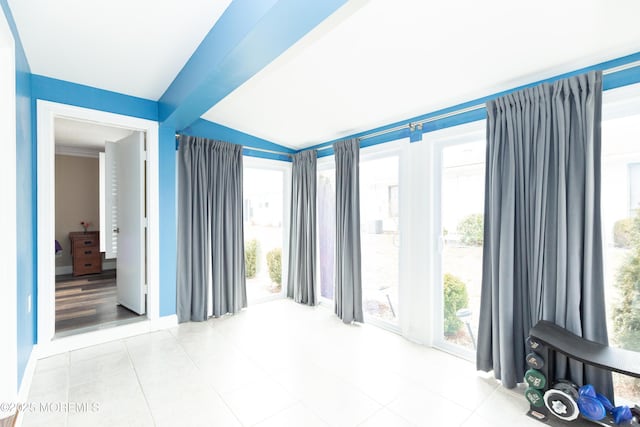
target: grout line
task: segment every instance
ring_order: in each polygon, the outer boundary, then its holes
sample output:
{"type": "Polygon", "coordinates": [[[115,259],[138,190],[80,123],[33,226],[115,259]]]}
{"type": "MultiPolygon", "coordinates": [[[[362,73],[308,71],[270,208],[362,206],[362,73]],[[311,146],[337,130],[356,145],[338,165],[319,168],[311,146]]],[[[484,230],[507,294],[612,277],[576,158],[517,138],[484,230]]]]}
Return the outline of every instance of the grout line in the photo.
{"type": "MultiPolygon", "coordinates": [[[[236,419],[240,425],[244,425],[238,416],[229,405],[220,392],[208,382],[206,382],[207,387],[215,393],[229,410],[230,412],[236,419]]],[[[173,333],[171,330],[172,328],[168,330],[169,332],[178,345],[199,373],[201,372],[200,366],[194,361],[189,353],[186,349],[173,333]]],[[[206,327],[210,327],[207,323],[206,327]]],[[[179,328],[179,325],[175,328],[179,328]]],[[[208,320],[204,322],[208,322],[208,320]]]]}
{"type": "Polygon", "coordinates": [[[129,349],[124,339],[120,339],[125,348],[126,353],[130,363],[134,371],[135,376],[141,392],[145,400],[146,405],[154,425],[157,425],[156,418],[152,409],[145,391],[140,379],[139,375],[132,357],[131,356],[129,349]]]}

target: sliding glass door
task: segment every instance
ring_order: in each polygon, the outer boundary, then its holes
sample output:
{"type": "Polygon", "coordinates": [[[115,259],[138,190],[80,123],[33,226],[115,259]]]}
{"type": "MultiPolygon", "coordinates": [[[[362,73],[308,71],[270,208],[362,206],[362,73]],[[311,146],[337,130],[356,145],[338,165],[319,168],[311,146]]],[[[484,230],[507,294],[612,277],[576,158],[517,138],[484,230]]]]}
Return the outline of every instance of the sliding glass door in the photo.
{"type": "Polygon", "coordinates": [[[480,305],[482,270],[483,220],[484,204],[485,143],[484,135],[479,130],[479,124],[471,125],[471,130],[464,128],[443,132],[447,137],[440,140],[437,132],[432,137],[436,139],[434,178],[436,184],[435,203],[436,232],[439,237],[436,258],[435,292],[437,309],[434,321],[436,332],[435,343],[440,347],[469,358],[473,358],[475,353],[480,305]]]}
{"type": "Polygon", "coordinates": [[[283,288],[283,254],[285,230],[284,225],[284,200],[285,170],[281,169],[250,166],[246,164],[259,164],[259,161],[246,159],[243,178],[245,266],[247,285],[247,295],[249,304],[281,296],[283,288]]]}
{"type": "Polygon", "coordinates": [[[361,237],[363,310],[368,321],[381,321],[394,326],[398,325],[400,313],[399,299],[400,263],[400,166],[400,151],[374,153],[367,153],[366,149],[361,152],[360,169],[360,217],[361,237]]]}

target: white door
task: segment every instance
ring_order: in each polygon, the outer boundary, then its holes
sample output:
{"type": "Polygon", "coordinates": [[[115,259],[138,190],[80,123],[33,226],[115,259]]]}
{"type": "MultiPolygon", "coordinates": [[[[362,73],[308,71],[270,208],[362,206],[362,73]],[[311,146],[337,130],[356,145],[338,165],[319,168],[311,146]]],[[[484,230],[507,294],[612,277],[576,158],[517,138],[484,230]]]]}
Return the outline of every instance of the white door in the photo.
{"type": "Polygon", "coordinates": [[[146,310],[145,297],[145,197],[144,132],[134,132],[133,134],[113,144],[115,149],[114,158],[116,165],[114,169],[116,175],[117,193],[115,200],[117,207],[117,226],[112,230],[117,236],[117,300],[119,304],[139,314],[144,314],[146,310]]]}

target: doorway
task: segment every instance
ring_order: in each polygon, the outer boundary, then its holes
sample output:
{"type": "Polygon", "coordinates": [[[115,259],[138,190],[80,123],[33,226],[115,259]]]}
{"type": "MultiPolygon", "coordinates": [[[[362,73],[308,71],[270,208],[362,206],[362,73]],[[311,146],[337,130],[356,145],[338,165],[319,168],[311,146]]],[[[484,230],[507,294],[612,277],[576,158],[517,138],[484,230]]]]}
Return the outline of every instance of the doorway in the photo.
{"type": "Polygon", "coordinates": [[[158,123],[153,121],[46,101],[37,100],[38,141],[38,298],[38,342],[41,355],[50,354],[104,341],[147,331],[155,327],[159,318],[158,272],[159,268],[158,187],[158,123]],[[59,118],[73,120],[91,124],[135,131],[146,135],[146,179],[142,179],[143,196],[140,202],[147,214],[143,236],[142,250],[146,255],[142,264],[145,279],[140,281],[147,284],[146,307],[146,317],[141,321],[126,325],[112,324],[111,327],[98,330],[81,330],[72,337],[54,336],[56,332],[55,323],[56,306],[55,302],[55,278],[56,274],[55,253],[51,248],[55,240],[55,121],[59,118]]]}
{"type": "Polygon", "coordinates": [[[145,318],[144,283],[144,233],[139,232],[129,237],[127,248],[135,254],[121,254],[125,262],[118,263],[118,219],[137,215],[142,223],[144,219],[143,202],[139,199],[144,197],[144,158],[135,152],[128,161],[133,165],[119,165],[115,156],[132,137],[137,137],[134,129],[109,126],[57,116],[54,120],[55,156],[55,259],[56,268],[55,289],[55,336],[59,337],[116,326],[145,318]],[[118,201],[127,201],[125,196],[139,200],[127,208],[128,213],[119,211],[118,201]],[[132,305],[126,299],[128,293],[140,294],[139,301],[132,305]],[[138,176],[128,173],[137,166],[138,176]]]}

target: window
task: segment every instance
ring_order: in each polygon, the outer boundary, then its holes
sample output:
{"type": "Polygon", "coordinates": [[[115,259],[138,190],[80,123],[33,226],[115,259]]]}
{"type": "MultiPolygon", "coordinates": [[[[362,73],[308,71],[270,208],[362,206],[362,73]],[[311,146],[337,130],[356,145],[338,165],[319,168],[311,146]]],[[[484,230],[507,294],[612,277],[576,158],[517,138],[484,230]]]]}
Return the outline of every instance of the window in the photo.
{"type": "Polygon", "coordinates": [[[317,220],[318,232],[320,295],[321,299],[333,300],[334,294],[334,271],[335,237],[335,167],[331,166],[327,163],[323,163],[318,166],[317,189],[317,220]]]}
{"type": "Polygon", "coordinates": [[[284,208],[284,170],[267,169],[245,166],[243,174],[243,198],[245,261],[245,271],[247,282],[247,298],[249,303],[256,302],[276,296],[280,297],[282,290],[283,267],[282,253],[284,234],[283,220],[284,208]]]}
{"type": "MultiPolygon", "coordinates": [[[[640,259],[640,242],[636,234],[640,226],[640,143],[640,98],[636,97],[629,101],[628,91],[638,91],[639,86],[623,88],[605,92],[603,105],[601,197],[605,268],[605,294],[608,318],[607,326],[611,345],[640,352],[640,278],[640,271],[636,266],[640,259]],[[626,97],[625,108],[619,109],[620,103],[615,101],[618,96],[626,97]]],[[[638,401],[637,397],[640,393],[640,380],[614,373],[614,386],[617,405],[638,401]]]]}
{"type": "Polygon", "coordinates": [[[477,122],[437,132],[429,136],[435,140],[435,166],[434,170],[436,187],[434,204],[435,208],[436,228],[440,241],[436,262],[436,286],[437,310],[435,322],[437,328],[436,345],[471,359],[475,353],[480,307],[482,272],[483,219],[484,209],[485,137],[482,130],[485,122],[477,122]]]}
{"type": "Polygon", "coordinates": [[[394,324],[398,324],[399,312],[398,297],[399,281],[400,236],[399,231],[399,165],[400,157],[397,153],[367,158],[365,153],[360,160],[360,210],[363,310],[366,316],[394,324]]]}

